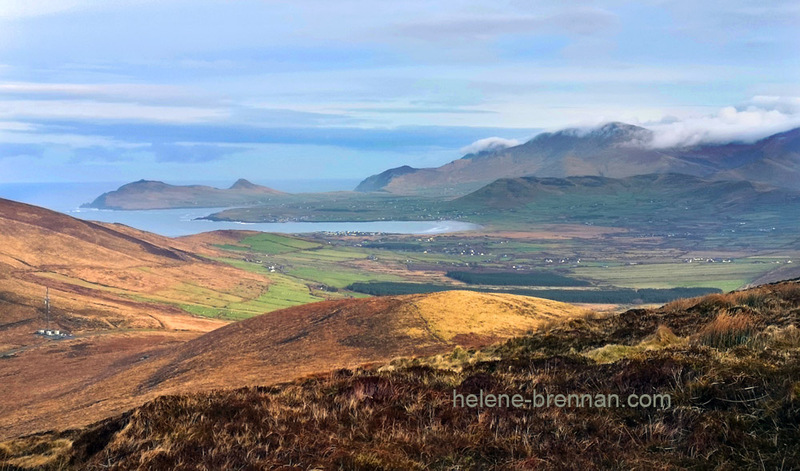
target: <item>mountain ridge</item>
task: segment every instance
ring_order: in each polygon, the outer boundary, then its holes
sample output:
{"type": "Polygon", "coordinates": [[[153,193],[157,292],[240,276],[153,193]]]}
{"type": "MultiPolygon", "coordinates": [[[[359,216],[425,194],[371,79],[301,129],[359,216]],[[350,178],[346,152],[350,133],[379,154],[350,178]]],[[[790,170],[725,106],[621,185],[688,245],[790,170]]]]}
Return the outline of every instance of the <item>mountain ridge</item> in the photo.
{"type": "Polygon", "coordinates": [[[592,196],[605,197],[625,192],[637,192],[643,195],[651,192],[672,198],[676,201],[694,198],[699,200],[710,199],[722,204],[735,205],[750,205],[776,203],[784,203],[788,200],[800,201],[800,192],[743,180],[709,180],[690,175],[671,173],[638,175],[622,178],[613,178],[601,176],[543,177],[531,176],[499,179],[473,192],[452,200],[452,203],[476,203],[488,206],[501,207],[513,207],[536,201],[538,198],[576,193],[586,197],[592,196]]]}
{"type": "Polygon", "coordinates": [[[520,145],[466,156],[436,168],[411,169],[407,167],[399,167],[368,178],[357,187],[355,191],[379,191],[401,194],[420,194],[454,196],[466,194],[500,178],[531,176],[547,177],[602,176],[618,178],[655,173],[678,173],[716,180],[747,180],[800,191],[800,128],[772,135],[749,144],[740,142],[661,148],[652,148],[653,130],[614,121],[590,130],[571,128],[540,134],[520,145]]]}

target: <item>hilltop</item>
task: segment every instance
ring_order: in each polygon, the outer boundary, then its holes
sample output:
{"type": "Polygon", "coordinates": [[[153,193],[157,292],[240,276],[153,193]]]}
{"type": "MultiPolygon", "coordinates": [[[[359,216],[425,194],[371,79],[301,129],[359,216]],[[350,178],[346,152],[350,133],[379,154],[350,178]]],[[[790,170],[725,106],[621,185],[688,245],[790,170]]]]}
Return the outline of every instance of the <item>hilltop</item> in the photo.
{"type": "Polygon", "coordinates": [[[413,469],[642,469],[731,468],[792,469],[800,466],[798,421],[800,417],[800,330],[800,283],[786,282],[733,293],[677,301],[656,309],[640,309],[613,316],[582,316],[479,350],[455,349],[446,354],[357,368],[342,368],[279,385],[160,397],[142,406],[80,430],[47,433],[20,438],[0,444],[6,463],[28,470],[32,463],[63,469],[128,469],[144,467],[171,469],[187,466],[210,469],[255,468],[408,470],[413,469]],[[644,396],[660,398],[652,407],[461,407],[454,404],[454,394],[520,394],[530,398],[537,394],[617,395],[628,405],[631,393],[642,404],[644,396]]]}
{"type": "Polygon", "coordinates": [[[363,192],[384,191],[384,189],[394,178],[417,172],[419,169],[406,165],[400,167],[387,170],[379,174],[369,177],[363,181],[356,187],[354,191],[363,192]]]}
{"type": "Polygon", "coordinates": [[[451,350],[455,345],[470,347],[486,345],[539,327],[548,323],[585,315],[585,310],[560,302],[514,295],[453,291],[420,295],[393,296],[320,302],[298,306],[245,320],[216,330],[183,345],[176,349],[170,360],[147,380],[148,387],[188,384],[218,387],[231,385],[232,377],[239,384],[267,384],[337,367],[351,367],[370,362],[385,361],[397,356],[419,356],[451,350]],[[236,359],[231,359],[230,352],[237,352],[236,359]]]}
{"type": "Polygon", "coordinates": [[[382,191],[400,194],[462,195],[475,190],[497,179],[530,176],[544,177],[599,176],[617,178],[656,173],[678,173],[716,180],[744,180],[797,190],[800,188],[800,128],[767,137],[751,144],[734,142],[726,144],[663,148],[652,147],[653,132],[644,128],[614,121],[591,130],[567,129],[551,133],[543,133],[520,145],[469,155],[437,168],[412,169],[408,166],[390,170],[364,180],[356,191],[382,191]]]}
{"type": "Polygon", "coordinates": [[[88,208],[122,210],[141,210],[197,207],[202,208],[223,207],[264,203],[274,197],[285,195],[285,193],[266,187],[257,185],[244,179],[239,179],[229,188],[223,189],[202,185],[191,185],[185,186],[173,185],[158,181],[141,180],[126,184],[114,191],[105,193],[96,198],[93,202],[83,205],[88,208]]]}

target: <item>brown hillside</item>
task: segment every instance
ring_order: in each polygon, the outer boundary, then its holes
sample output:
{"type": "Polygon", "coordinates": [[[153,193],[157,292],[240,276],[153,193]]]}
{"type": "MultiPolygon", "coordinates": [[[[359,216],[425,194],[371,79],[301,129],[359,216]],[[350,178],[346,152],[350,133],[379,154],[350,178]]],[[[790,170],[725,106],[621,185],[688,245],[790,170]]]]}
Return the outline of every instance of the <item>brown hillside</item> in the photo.
{"type": "MultiPolygon", "coordinates": [[[[0,199],[0,383],[2,387],[0,406],[0,428],[13,421],[22,424],[31,420],[43,426],[64,410],[76,410],[114,395],[118,388],[107,379],[124,372],[132,366],[211,330],[226,325],[225,321],[190,315],[182,305],[200,309],[225,303],[245,303],[262,295],[270,283],[265,278],[202,257],[192,252],[215,255],[214,251],[197,243],[167,238],[121,225],[89,222],[30,205],[0,199]],[[75,337],[52,341],[34,333],[47,326],[43,299],[47,288],[51,299],[50,328],[70,332],[75,337]],[[113,392],[99,394],[97,399],[81,393],[96,384],[113,392]],[[86,397],[86,402],[72,403],[75,397],[86,397]]],[[[95,404],[103,412],[114,405],[95,404]]]]}
{"type": "MultiPolygon", "coordinates": [[[[80,430],[39,434],[0,443],[0,464],[28,469],[46,464],[45,469],[361,469],[365,470],[652,469],[799,469],[800,413],[800,283],[788,282],[742,291],[677,301],[656,309],[638,309],[611,316],[589,316],[558,323],[478,351],[455,350],[442,355],[356,369],[340,369],[280,385],[167,396],[80,430]],[[581,405],[514,407],[496,402],[476,407],[459,406],[454,395],[498,396],[515,394],[532,399],[533,393],[576,397],[581,405]],[[610,395],[620,397],[618,408],[610,395]]],[[[354,303],[342,312],[330,311],[337,303],[319,303],[328,316],[302,315],[297,309],[284,311],[286,320],[308,323],[323,323],[339,318],[351,323],[350,311],[371,306],[363,315],[388,324],[362,332],[380,333],[397,329],[392,320],[410,318],[404,312],[413,311],[437,329],[423,303],[452,306],[453,312],[474,302],[486,302],[485,307],[541,308],[535,300],[466,298],[456,292],[452,297],[400,297],[382,303],[354,303]],[[397,314],[382,318],[381,309],[388,307],[397,314]]],[[[228,327],[186,345],[183,355],[196,358],[208,353],[203,344],[245,347],[258,331],[228,327]]],[[[476,327],[469,315],[455,320],[476,327]]],[[[249,322],[250,327],[270,328],[257,320],[249,322]]],[[[228,351],[231,363],[237,363],[237,351],[228,351]]],[[[302,339],[286,339],[286,343],[302,343],[302,339]]]]}
{"type": "Polygon", "coordinates": [[[484,345],[532,330],[554,320],[571,318],[585,314],[584,310],[564,303],[515,295],[478,293],[467,291],[451,291],[431,294],[330,301],[299,306],[256,317],[216,330],[179,347],[168,363],[158,369],[143,386],[149,389],[190,383],[205,387],[229,387],[234,376],[236,385],[261,384],[283,381],[299,376],[336,367],[347,367],[402,356],[431,354],[452,349],[456,345],[471,347],[484,345]]]}
{"type": "MultiPolygon", "coordinates": [[[[0,419],[0,436],[11,436],[54,428],[63,429],[84,425],[140,404],[159,395],[284,382],[309,374],[374,362],[384,362],[399,356],[416,356],[446,352],[457,346],[479,346],[524,333],[558,319],[568,319],[583,315],[584,310],[562,303],[519,296],[455,291],[432,294],[330,301],[288,308],[229,325],[169,349],[152,347],[146,355],[133,354],[114,357],[116,364],[124,367],[97,371],[84,381],[71,381],[72,388],[55,388],[31,394],[18,388],[4,399],[8,411],[0,419]]],[[[22,378],[39,377],[34,370],[46,356],[67,368],[78,368],[81,363],[74,358],[84,356],[87,348],[72,342],[54,350],[33,352],[7,361],[22,378]]],[[[96,360],[87,356],[84,366],[96,360]]],[[[102,340],[94,338],[94,350],[102,340]]]]}
{"type": "MultiPolygon", "coordinates": [[[[0,315],[0,329],[10,322],[29,321],[25,332],[44,327],[42,300],[47,287],[53,301],[54,327],[75,332],[88,332],[99,329],[130,328],[183,329],[207,331],[225,324],[218,321],[191,316],[177,306],[201,295],[210,299],[234,294],[242,301],[258,297],[269,283],[262,277],[205,259],[189,251],[199,248],[199,244],[190,244],[116,224],[103,224],[80,220],[59,213],[29,205],[0,199],[0,291],[15,299],[14,313],[0,315]]],[[[0,345],[6,339],[0,334],[0,345]]]]}

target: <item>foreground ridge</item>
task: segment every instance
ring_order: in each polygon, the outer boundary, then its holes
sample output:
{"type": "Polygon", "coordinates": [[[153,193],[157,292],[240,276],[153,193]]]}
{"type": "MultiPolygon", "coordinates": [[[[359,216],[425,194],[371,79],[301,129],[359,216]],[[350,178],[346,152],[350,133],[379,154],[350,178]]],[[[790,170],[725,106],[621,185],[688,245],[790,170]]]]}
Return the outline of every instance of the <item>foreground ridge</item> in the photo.
{"type": "Polygon", "coordinates": [[[397,359],[386,365],[334,371],[271,387],[255,387],[192,395],[164,396],[124,414],[80,430],[25,437],[1,445],[5,462],[25,469],[23,456],[36,454],[46,469],[255,469],[285,466],[289,469],[399,469],[617,468],[677,469],[695,466],[791,469],[800,466],[798,419],[800,412],[800,332],[800,283],[793,281],[762,286],[742,291],[677,301],[654,310],[639,309],[612,316],[588,315],[481,350],[457,349],[448,354],[416,359],[397,359]],[[472,408],[454,406],[453,395],[518,393],[528,395],[534,390],[549,393],[658,394],[670,396],[669,408],[472,408]]]}

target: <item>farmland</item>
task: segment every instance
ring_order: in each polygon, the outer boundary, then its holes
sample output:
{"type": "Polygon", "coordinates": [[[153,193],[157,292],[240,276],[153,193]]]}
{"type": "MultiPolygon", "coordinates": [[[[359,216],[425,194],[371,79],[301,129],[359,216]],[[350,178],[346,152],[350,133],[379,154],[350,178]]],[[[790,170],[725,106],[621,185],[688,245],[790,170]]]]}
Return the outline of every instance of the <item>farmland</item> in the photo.
{"type": "Polygon", "coordinates": [[[183,306],[188,312],[226,319],[241,319],[258,313],[325,299],[431,292],[456,289],[529,295],[562,301],[594,304],[621,309],[639,304],[661,303],[682,297],[739,289],[772,273],[790,273],[800,256],[799,251],[769,246],[773,239],[762,236],[756,249],[705,250],[696,246],[686,249],[677,248],[673,237],[642,237],[638,234],[599,227],[547,224],[529,232],[482,232],[429,236],[344,233],[318,233],[301,237],[271,234],[245,235],[237,242],[215,245],[226,254],[216,260],[259,274],[271,281],[261,294],[246,303],[228,302],[211,306],[183,306]]]}

